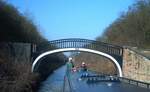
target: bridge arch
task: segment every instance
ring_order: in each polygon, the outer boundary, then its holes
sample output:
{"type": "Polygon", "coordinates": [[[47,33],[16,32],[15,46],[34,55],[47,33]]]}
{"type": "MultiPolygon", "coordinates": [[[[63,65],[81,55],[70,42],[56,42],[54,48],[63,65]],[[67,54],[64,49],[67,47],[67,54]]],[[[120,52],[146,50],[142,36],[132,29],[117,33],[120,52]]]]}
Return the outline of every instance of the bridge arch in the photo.
{"type": "Polygon", "coordinates": [[[50,50],[43,53],[38,56],[34,61],[32,65],[32,72],[33,72],[35,67],[37,63],[42,57],[52,54],[60,52],[75,51],[89,52],[92,53],[100,55],[105,57],[109,59],[114,63],[117,68],[119,74],[117,75],[120,77],[122,77],[122,71],[121,67],[117,61],[114,57],[108,54],[101,51],[94,50],[86,48],[59,48],[61,49],[50,50]]]}

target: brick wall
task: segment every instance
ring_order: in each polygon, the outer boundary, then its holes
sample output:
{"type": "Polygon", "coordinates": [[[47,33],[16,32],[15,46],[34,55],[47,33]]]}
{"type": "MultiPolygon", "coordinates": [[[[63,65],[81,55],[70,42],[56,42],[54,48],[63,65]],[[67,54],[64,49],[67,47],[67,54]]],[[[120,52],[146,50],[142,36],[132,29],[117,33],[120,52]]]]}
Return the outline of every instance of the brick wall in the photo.
{"type": "Polygon", "coordinates": [[[133,50],[128,48],[124,48],[123,63],[123,75],[124,77],[132,79],[141,81],[150,83],[150,59],[145,57],[145,56],[142,55],[133,50]]]}

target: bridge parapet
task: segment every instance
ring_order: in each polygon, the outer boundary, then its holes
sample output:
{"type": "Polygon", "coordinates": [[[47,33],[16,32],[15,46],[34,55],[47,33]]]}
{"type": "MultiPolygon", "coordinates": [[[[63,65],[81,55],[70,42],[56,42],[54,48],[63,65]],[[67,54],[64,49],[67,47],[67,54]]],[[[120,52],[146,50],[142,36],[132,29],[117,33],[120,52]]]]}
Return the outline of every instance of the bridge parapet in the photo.
{"type": "Polygon", "coordinates": [[[99,51],[112,55],[121,56],[122,58],[123,54],[123,48],[120,46],[118,46],[102,42],[92,40],[82,39],[72,38],[70,39],[65,39],[50,41],[46,43],[42,43],[38,46],[37,47],[37,52],[44,52],[50,50],[60,49],[65,48],[78,48],[76,49],[81,48],[85,48],[99,51]],[[49,45],[49,47],[47,48],[40,48],[43,47],[45,45],[49,45]]]}

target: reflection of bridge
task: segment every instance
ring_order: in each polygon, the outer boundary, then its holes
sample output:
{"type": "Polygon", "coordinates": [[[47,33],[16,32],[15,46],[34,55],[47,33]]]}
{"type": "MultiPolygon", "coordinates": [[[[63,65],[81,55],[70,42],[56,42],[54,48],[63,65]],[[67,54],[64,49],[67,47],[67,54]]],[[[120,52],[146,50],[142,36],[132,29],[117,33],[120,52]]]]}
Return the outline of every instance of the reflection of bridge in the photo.
{"type": "Polygon", "coordinates": [[[88,52],[96,54],[101,55],[111,60],[115,65],[118,71],[118,76],[122,77],[122,68],[121,70],[122,64],[123,53],[123,49],[122,47],[110,44],[97,41],[90,40],[84,39],[60,39],[62,40],[57,40],[51,41],[47,43],[41,43],[38,47],[37,45],[37,49],[36,53],[39,53],[39,56],[34,60],[32,68],[32,71],[34,71],[34,68],[39,60],[43,57],[47,55],[60,52],[73,51],[79,51],[88,52]],[[47,46],[47,48],[40,48],[43,46],[47,46]]]}

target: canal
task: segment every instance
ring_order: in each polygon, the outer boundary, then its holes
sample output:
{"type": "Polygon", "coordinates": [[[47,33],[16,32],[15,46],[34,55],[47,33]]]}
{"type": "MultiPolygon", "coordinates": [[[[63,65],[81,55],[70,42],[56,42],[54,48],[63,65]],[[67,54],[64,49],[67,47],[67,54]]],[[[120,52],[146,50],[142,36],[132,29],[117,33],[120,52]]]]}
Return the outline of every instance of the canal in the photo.
{"type": "MultiPolygon", "coordinates": [[[[143,87],[138,87],[134,85],[129,84],[120,82],[101,82],[89,84],[87,82],[80,79],[80,73],[73,73],[71,79],[72,77],[72,81],[71,82],[73,87],[72,87],[74,92],[150,92],[150,89],[142,88],[143,87]]],[[[62,89],[63,91],[64,77],[64,76],[66,68],[67,67],[63,66],[62,67],[58,69],[50,76],[42,83],[41,82],[41,86],[38,92],[63,92],[62,89]]],[[[66,82],[65,92],[70,92],[69,89],[69,84],[66,82]]]]}

